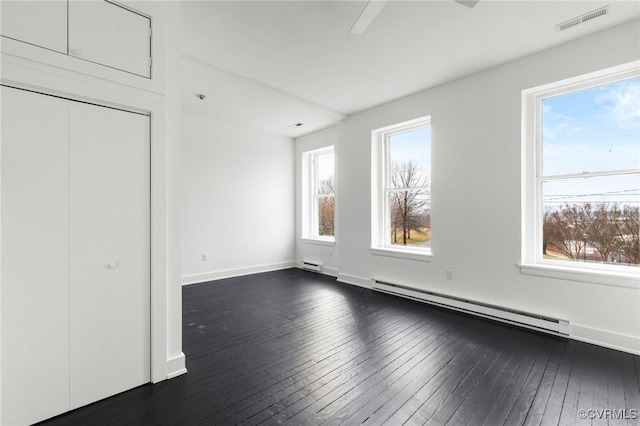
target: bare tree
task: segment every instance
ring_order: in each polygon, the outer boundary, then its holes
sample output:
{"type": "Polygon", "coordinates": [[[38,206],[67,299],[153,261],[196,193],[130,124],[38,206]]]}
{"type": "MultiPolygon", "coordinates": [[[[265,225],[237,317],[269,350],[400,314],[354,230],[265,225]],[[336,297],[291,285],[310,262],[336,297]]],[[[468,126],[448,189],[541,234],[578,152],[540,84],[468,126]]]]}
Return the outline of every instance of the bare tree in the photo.
{"type": "Polygon", "coordinates": [[[571,259],[580,259],[586,247],[585,236],[587,229],[590,216],[590,207],[588,204],[582,205],[570,205],[566,204],[562,209],[545,213],[543,227],[543,233],[547,232],[543,237],[543,251],[549,243],[556,248],[564,255],[571,259]]]}
{"type": "Polygon", "coordinates": [[[331,236],[335,235],[335,201],[334,178],[332,176],[321,181],[318,187],[318,209],[319,219],[318,223],[319,229],[319,235],[326,236],[331,236]]]}
{"type": "Polygon", "coordinates": [[[639,234],[640,222],[640,209],[638,206],[624,205],[622,213],[622,224],[619,238],[621,243],[621,250],[624,254],[626,261],[632,264],[640,264],[640,238],[639,234]]]}
{"type": "Polygon", "coordinates": [[[398,242],[398,232],[400,232],[401,241],[404,246],[411,237],[411,229],[417,229],[421,227],[425,220],[430,199],[430,191],[422,189],[412,189],[428,187],[428,179],[414,161],[406,161],[408,162],[392,163],[390,171],[390,181],[392,188],[402,189],[390,193],[391,235],[393,242],[398,242]]]}
{"type": "Polygon", "coordinates": [[[620,232],[620,224],[622,216],[622,212],[617,204],[608,205],[604,203],[596,204],[592,210],[587,230],[589,236],[589,240],[599,254],[603,262],[608,262],[612,253],[617,249],[620,232]]]}
{"type": "Polygon", "coordinates": [[[555,210],[549,209],[545,211],[543,219],[543,254],[547,254],[547,248],[551,245],[564,255],[571,259],[578,260],[586,257],[586,246],[587,240],[596,249],[601,261],[607,263],[614,262],[616,252],[620,261],[623,256],[625,262],[636,265],[640,264],[640,243],[639,230],[640,226],[639,209],[637,205],[624,205],[621,209],[620,205],[602,203],[594,205],[586,204],[567,204],[563,207],[555,210]]]}
{"type": "Polygon", "coordinates": [[[558,238],[557,233],[556,224],[557,216],[554,216],[554,209],[546,208],[544,212],[543,221],[543,255],[547,255],[547,247],[554,244],[558,238]]]}

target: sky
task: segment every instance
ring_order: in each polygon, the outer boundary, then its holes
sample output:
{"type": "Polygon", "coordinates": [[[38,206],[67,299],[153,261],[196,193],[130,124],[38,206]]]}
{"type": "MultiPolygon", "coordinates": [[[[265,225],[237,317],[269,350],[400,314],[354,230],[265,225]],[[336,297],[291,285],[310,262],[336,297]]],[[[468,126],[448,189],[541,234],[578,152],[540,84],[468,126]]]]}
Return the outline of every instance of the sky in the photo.
{"type": "MultiPolygon", "coordinates": [[[[552,176],[630,169],[640,170],[640,77],[550,99],[543,100],[543,176],[552,176]]],[[[590,178],[544,184],[543,191],[545,201],[551,203],[599,202],[640,203],[640,174],[626,176],[590,178]]]]}
{"type": "Polygon", "coordinates": [[[334,177],[335,158],[335,154],[333,151],[329,153],[325,153],[318,155],[317,159],[318,163],[318,178],[320,181],[328,179],[334,177]]]}
{"type": "Polygon", "coordinates": [[[431,176],[431,127],[426,127],[391,136],[390,158],[392,162],[402,162],[413,161],[417,164],[418,168],[422,170],[424,175],[430,180],[431,176]]]}

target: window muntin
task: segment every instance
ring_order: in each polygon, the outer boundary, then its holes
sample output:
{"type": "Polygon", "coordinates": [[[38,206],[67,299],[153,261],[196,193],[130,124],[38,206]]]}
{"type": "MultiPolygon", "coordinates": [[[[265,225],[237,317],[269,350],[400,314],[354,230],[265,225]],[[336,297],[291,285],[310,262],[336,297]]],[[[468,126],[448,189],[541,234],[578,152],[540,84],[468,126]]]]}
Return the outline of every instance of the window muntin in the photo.
{"type": "Polygon", "coordinates": [[[335,185],[334,172],[335,156],[333,146],[308,152],[303,154],[303,171],[306,175],[307,184],[303,196],[305,207],[303,237],[313,239],[333,241],[335,237],[335,185]]]}
{"type": "Polygon", "coordinates": [[[628,272],[630,268],[635,271],[640,262],[638,239],[638,210],[640,206],[640,73],[637,66],[574,79],[570,83],[553,85],[542,90],[525,92],[525,112],[533,113],[533,120],[525,116],[527,143],[535,142],[535,150],[526,150],[527,162],[534,165],[525,169],[534,170],[533,188],[525,189],[529,201],[525,202],[525,227],[531,227],[533,231],[524,230],[525,241],[524,262],[563,267],[628,272]]]}
{"type": "Polygon", "coordinates": [[[431,132],[429,117],[373,131],[376,154],[373,161],[378,160],[374,167],[377,174],[374,178],[379,184],[373,197],[377,205],[373,206],[373,234],[372,243],[374,247],[417,252],[427,254],[431,251],[431,132]]]}

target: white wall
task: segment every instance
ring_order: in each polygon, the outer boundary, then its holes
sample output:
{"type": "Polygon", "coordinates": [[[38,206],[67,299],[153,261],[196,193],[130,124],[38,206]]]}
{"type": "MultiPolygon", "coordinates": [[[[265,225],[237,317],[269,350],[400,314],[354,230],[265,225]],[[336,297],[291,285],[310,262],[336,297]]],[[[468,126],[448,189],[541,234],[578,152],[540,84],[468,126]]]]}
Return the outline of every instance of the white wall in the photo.
{"type": "MultiPolygon", "coordinates": [[[[333,145],[337,133],[338,210],[339,280],[367,286],[371,277],[503,306],[570,320],[573,338],[640,353],[640,286],[629,288],[522,275],[517,265],[520,260],[521,148],[521,90],[636,60],[640,57],[640,23],[634,21],[372,109],[349,117],[335,129],[301,138],[295,142],[301,146],[333,145]],[[371,130],[426,115],[432,115],[432,191],[433,259],[430,263],[371,255],[369,251],[371,226],[370,186],[371,130]],[[446,269],[453,269],[453,280],[446,280],[446,269]]],[[[298,241],[296,255],[299,260],[316,252],[298,241]]],[[[296,162],[300,161],[296,146],[296,162]]]]}
{"type": "MultiPolygon", "coordinates": [[[[321,264],[324,273],[335,276],[338,272],[338,264],[339,254],[338,250],[339,230],[339,224],[336,217],[335,227],[336,237],[336,241],[334,245],[326,242],[315,242],[311,240],[301,238],[302,234],[301,211],[302,213],[302,153],[337,144],[338,140],[338,126],[333,126],[326,129],[318,131],[295,140],[295,172],[296,224],[296,258],[299,262],[306,261],[313,263],[321,264]]],[[[339,203],[339,189],[336,184],[336,203],[339,203]]],[[[336,180],[339,171],[335,169],[336,180]]]]}
{"type": "Polygon", "coordinates": [[[183,189],[182,208],[183,238],[182,271],[184,284],[207,281],[227,277],[294,266],[294,168],[292,139],[268,134],[221,121],[183,112],[182,117],[183,159],[183,189]],[[202,261],[202,253],[208,253],[209,261],[202,261]]]}

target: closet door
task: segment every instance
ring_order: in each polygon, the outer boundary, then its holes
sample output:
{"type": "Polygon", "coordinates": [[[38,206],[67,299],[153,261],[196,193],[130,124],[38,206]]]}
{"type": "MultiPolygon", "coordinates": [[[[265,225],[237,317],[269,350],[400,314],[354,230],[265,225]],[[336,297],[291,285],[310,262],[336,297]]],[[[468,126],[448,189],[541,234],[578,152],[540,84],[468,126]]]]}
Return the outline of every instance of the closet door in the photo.
{"type": "Polygon", "coordinates": [[[78,407],[149,382],[150,378],[150,117],[108,108],[72,102],[70,106],[70,306],[70,358],[71,410],[78,407]]]}
{"type": "Polygon", "coordinates": [[[7,425],[31,424],[67,411],[69,406],[69,257],[68,124],[68,101],[5,87],[1,87],[1,229],[2,377],[2,418],[0,424],[7,425]]]}

